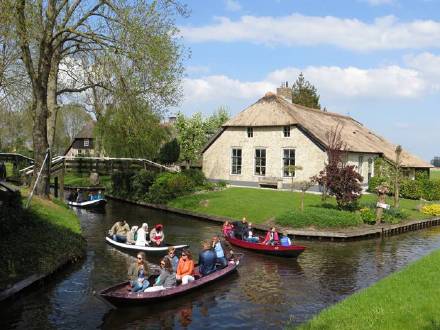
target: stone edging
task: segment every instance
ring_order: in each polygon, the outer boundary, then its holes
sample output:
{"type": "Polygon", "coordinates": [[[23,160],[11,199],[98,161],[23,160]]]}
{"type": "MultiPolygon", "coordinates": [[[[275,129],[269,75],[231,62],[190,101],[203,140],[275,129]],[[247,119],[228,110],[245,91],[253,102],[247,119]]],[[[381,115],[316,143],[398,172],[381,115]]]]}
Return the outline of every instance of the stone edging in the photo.
{"type": "MultiPolygon", "coordinates": [[[[363,228],[344,231],[330,231],[308,230],[297,230],[286,227],[277,226],[281,231],[285,231],[294,238],[337,241],[344,241],[364,239],[385,236],[389,236],[401,233],[425,228],[440,225],[440,217],[436,217],[428,219],[409,221],[401,224],[391,225],[386,224],[378,225],[371,225],[371,228],[363,228]]],[[[164,205],[132,201],[106,194],[109,198],[154,209],[161,210],[181,215],[190,216],[199,219],[213,222],[222,223],[226,221],[237,221],[237,219],[227,217],[210,215],[171,207],[164,205]]],[[[255,224],[254,228],[261,231],[266,231],[270,228],[267,226],[255,224]]]]}

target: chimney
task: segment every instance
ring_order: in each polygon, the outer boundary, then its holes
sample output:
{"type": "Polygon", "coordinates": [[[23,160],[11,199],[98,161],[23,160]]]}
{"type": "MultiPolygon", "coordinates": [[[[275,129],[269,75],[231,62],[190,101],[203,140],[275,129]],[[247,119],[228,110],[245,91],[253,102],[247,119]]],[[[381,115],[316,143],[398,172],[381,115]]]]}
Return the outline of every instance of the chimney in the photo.
{"type": "Polygon", "coordinates": [[[277,96],[279,96],[291,103],[292,103],[292,89],[288,87],[288,81],[281,83],[281,87],[277,88],[276,92],[277,96]]]}

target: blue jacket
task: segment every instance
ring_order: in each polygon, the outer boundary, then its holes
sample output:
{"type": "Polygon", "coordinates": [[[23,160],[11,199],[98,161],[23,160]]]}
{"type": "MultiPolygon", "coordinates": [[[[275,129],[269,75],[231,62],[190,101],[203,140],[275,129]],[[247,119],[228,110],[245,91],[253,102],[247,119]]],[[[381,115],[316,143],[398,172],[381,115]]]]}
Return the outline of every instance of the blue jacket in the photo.
{"type": "Polygon", "coordinates": [[[204,276],[209,274],[215,271],[216,269],[216,265],[215,263],[216,259],[216,255],[214,251],[210,250],[203,250],[199,255],[199,259],[198,263],[199,269],[200,274],[204,276]]]}

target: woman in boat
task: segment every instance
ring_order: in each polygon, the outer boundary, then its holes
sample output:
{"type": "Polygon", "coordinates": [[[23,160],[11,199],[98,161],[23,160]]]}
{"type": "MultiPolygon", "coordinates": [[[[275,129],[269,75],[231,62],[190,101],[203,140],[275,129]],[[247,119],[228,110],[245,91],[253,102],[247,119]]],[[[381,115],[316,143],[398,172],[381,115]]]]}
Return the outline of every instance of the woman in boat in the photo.
{"type": "Polygon", "coordinates": [[[234,227],[229,221],[227,221],[223,224],[222,231],[224,236],[227,237],[231,236],[233,231],[234,227]]]}
{"type": "Polygon", "coordinates": [[[175,254],[175,250],[177,250],[173,247],[169,247],[168,250],[168,254],[164,257],[166,257],[170,260],[174,273],[176,273],[178,264],[179,263],[179,259],[175,254]]]}
{"type": "Polygon", "coordinates": [[[150,292],[163,290],[169,288],[176,286],[176,275],[173,271],[171,263],[168,257],[163,257],[160,263],[160,273],[154,285],[153,286],[146,289],[145,292],[150,292]]]}
{"type": "Polygon", "coordinates": [[[162,224],[158,224],[151,230],[150,235],[150,240],[152,245],[157,247],[159,246],[163,246],[164,244],[164,237],[163,226],[162,224]]]}
{"type": "Polygon", "coordinates": [[[277,232],[276,231],[275,227],[272,227],[270,231],[267,232],[265,239],[263,242],[263,244],[270,245],[279,245],[279,237],[277,232]]]}
{"type": "Polygon", "coordinates": [[[194,261],[193,261],[191,252],[187,249],[183,249],[177,268],[176,277],[177,280],[181,280],[182,284],[183,285],[184,285],[195,280],[194,275],[194,261]]]}
{"type": "Polygon", "coordinates": [[[127,241],[127,235],[130,230],[130,228],[128,224],[127,224],[125,220],[121,220],[117,222],[116,222],[109,231],[109,235],[111,236],[114,241],[124,243],[127,241]]]}
{"type": "Polygon", "coordinates": [[[259,237],[254,235],[252,224],[253,223],[249,223],[245,233],[245,235],[244,239],[249,242],[255,243],[259,242],[259,237]]]}
{"type": "Polygon", "coordinates": [[[291,246],[292,244],[290,239],[287,234],[284,230],[283,235],[280,240],[280,245],[283,246],[291,246]]]}
{"type": "Polygon", "coordinates": [[[136,231],[138,230],[138,226],[133,226],[129,232],[128,231],[127,238],[127,244],[134,245],[136,241],[135,237],[136,235],[136,231]]]}
{"type": "Polygon", "coordinates": [[[202,245],[202,251],[199,255],[198,265],[199,273],[203,276],[209,275],[209,274],[213,273],[216,269],[216,253],[212,250],[212,246],[210,242],[208,241],[203,241],[201,245],[202,245]]]}
{"type": "Polygon", "coordinates": [[[212,247],[216,255],[216,265],[220,265],[220,268],[223,268],[227,266],[228,262],[228,260],[232,259],[233,253],[231,245],[227,241],[223,240],[222,241],[218,235],[214,235],[212,239],[212,247]]]}
{"type": "Polygon", "coordinates": [[[148,280],[149,272],[148,264],[145,258],[145,253],[140,251],[137,255],[137,261],[130,265],[128,272],[128,276],[132,292],[144,291],[148,288],[149,284],[148,280]]]}
{"type": "Polygon", "coordinates": [[[148,246],[149,244],[147,240],[148,234],[148,224],[144,222],[137,232],[136,245],[139,246],[148,246]]]}
{"type": "Polygon", "coordinates": [[[234,236],[235,238],[243,240],[244,239],[244,235],[246,231],[246,229],[248,225],[246,218],[247,217],[243,217],[241,221],[237,221],[233,222],[234,232],[233,230],[234,236]]]}

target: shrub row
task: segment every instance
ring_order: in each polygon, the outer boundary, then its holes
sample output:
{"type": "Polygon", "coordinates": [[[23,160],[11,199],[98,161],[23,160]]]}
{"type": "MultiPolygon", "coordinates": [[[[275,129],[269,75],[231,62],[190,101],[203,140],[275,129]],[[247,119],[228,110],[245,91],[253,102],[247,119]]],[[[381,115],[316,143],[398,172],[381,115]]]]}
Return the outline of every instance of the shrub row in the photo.
{"type": "MultiPolygon", "coordinates": [[[[402,180],[400,184],[400,188],[399,193],[400,197],[410,199],[418,199],[422,198],[429,201],[440,200],[440,180],[429,180],[427,177],[423,176],[415,180],[407,179],[402,180]]],[[[379,185],[387,182],[386,178],[382,177],[372,177],[369,182],[369,191],[374,192],[379,185]]],[[[394,190],[392,184],[390,187],[390,194],[393,194],[394,190]]]]}
{"type": "Polygon", "coordinates": [[[435,216],[440,216],[440,204],[432,204],[430,205],[426,205],[422,207],[421,212],[425,214],[427,214],[435,216]]]}

